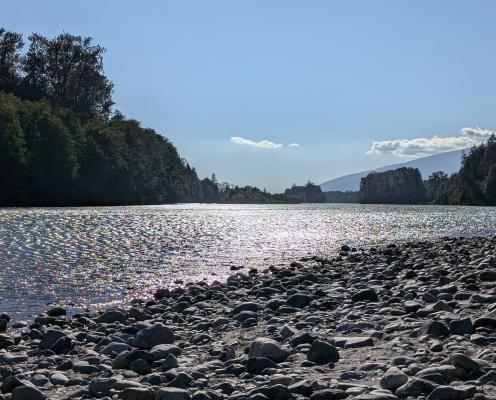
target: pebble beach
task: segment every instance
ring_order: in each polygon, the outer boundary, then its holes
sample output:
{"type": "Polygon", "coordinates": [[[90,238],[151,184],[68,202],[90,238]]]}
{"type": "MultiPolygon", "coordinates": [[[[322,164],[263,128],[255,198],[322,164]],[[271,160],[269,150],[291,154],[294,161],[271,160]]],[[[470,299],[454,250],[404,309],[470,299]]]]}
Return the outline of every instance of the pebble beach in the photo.
{"type": "Polygon", "coordinates": [[[4,314],[0,315],[0,399],[23,400],[54,399],[191,400],[370,400],[429,399],[434,400],[495,399],[496,392],[496,237],[453,238],[392,244],[355,249],[345,245],[332,258],[307,257],[280,267],[239,268],[224,282],[192,283],[182,287],[158,289],[151,299],[135,299],[125,307],[82,313],[68,317],[65,307],[54,307],[24,325],[4,314]]]}

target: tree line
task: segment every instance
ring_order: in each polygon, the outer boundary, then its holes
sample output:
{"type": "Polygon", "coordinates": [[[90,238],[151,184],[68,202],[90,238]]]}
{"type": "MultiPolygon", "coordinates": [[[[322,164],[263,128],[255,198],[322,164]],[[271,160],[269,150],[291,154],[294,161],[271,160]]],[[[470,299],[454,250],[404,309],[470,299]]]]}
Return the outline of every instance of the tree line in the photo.
{"type": "Polygon", "coordinates": [[[324,194],[319,186],[309,182],[302,186],[294,184],[282,193],[271,194],[265,190],[262,190],[256,187],[250,186],[239,187],[226,183],[218,184],[214,173],[211,178],[206,178],[201,181],[202,191],[205,197],[204,201],[212,203],[241,204],[280,204],[309,203],[325,203],[326,199],[324,194]]]}
{"type": "Polygon", "coordinates": [[[469,205],[475,205],[496,206],[496,137],[492,135],[488,138],[487,142],[472,148],[462,156],[462,162],[459,172],[449,177],[445,174],[438,180],[434,186],[435,189],[432,195],[432,201],[436,204],[469,205]]]}
{"type": "Polygon", "coordinates": [[[379,173],[375,172],[368,175],[361,180],[358,196],[359,202],[364,203],[422,204],[496,206],[496,137],[493,135],[488,138],[487,142],[473,147],[462,155],[460,171],[449,176],[445,172],[439,171],[432,174],[423,182],[419,169],[403,168],[379,173]]]}
{"type": "Polygon", "coordinates": [[[27,47],[21,34],[0,29],[0,206],[44,206],[156,204],[184,202],[268,203],[318,201],[320,188],[313,184],[289,189],[288,193],[272,194],[258,188],[249,186],[242,187],[218,183],[215,177],[200,179],[194,169],[178,154],[177,149],[167,138],[112,109],[114,103],[112,99],[113,83],[104,75],[103,58],[106,49],[94,43],[92,38],[77,36],[66,33],[50,38],[35,33],[29,36],[27,47]]]}
{"type": "Polygon", "coordinates": [[[369,174],[361,179],[358,199],[360,203],[375,203],[382,204],[386,203],[401,204],[414,204],[419,203],[425,200],[425,189],[419,169],[413,168],[408,168],[404,167],[395,170],[391,170],[383,172],[374,172],[369,174]]]}

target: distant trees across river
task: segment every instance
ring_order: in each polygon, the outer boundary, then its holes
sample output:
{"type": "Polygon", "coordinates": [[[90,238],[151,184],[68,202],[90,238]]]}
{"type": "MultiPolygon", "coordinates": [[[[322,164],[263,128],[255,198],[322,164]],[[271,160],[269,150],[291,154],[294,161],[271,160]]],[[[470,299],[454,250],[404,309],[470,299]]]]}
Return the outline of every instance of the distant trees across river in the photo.
{"type": "Polygon", "coordinates": [[[473,148],[462,156],[462,163],[459,172],[449,176],[442,171],[436,172],[429,176],[427,180],[422,181],[419,170],[411,168],[402,168],[390,171],[369,174],[361,180],[360,189],[358,199],[360,203],[427,204],[496,206],[496,137],[492,134],[487,142],[473,148]]]}

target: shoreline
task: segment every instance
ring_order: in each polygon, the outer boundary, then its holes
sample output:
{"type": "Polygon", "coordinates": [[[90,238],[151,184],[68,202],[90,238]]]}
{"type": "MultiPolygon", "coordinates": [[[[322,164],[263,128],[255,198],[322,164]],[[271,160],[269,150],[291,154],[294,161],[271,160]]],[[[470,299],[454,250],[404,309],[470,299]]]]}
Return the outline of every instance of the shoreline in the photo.
{"type": "Polygon", "coordinates": [[[365,400],[424,399],[490,399],[496,395],[496,236],[443,238],[429,241],[411,241],[353,250],[344,244],[334,258],[306,257],[281,268],[271,267],[268,272],[238,273],[210,286],[201,281],[177,288],[157,290],[154,300],[132,302],[130,308],[109,308],[100,312],[80,313],[68,319],[64,308],[54,307],[26,328],[0,334],[0,391],[6,399],[82,399],[93,398],[135,400],[206,400],[361,399],[365,400]]]}

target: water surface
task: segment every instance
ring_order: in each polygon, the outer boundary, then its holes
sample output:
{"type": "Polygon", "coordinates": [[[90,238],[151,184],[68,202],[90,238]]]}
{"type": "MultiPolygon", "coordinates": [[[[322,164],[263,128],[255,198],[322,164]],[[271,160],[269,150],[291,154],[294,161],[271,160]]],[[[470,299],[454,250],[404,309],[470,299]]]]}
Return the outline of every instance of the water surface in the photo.
{"type": "Polygon", "coordinates": [[[428,206],[340,205],[190,205],[126,207],[26,209],[0,209],[0,310],[14,314],[18,318],[25,318],[45,310],[48,304],[74,305],[76,310],[88,306],[99,306],[126,299],[150,295],[155,288],[172,285],[179,280],[184,281],[226,279],[232,265],[262,268],[283,263],[305,255],[330,255],[344,242],[357,246],[390,241],[437,238],[450,235],[472,235],[496,233],[496,208],[428,206]]]}

